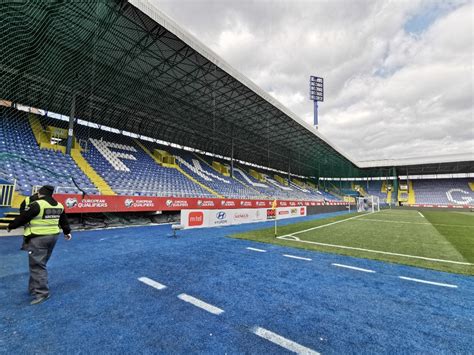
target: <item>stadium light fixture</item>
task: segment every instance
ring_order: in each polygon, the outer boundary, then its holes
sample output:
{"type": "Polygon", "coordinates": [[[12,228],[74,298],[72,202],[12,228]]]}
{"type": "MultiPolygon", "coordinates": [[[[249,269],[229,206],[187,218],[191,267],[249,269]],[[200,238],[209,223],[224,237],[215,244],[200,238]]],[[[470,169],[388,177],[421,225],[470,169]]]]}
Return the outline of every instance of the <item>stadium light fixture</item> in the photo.
{"type": "Polygon", "coordinates": [[[317,130],[318,127],[318,102],[323,102],[324,100],[324,80],[322,77],[310,76],[310,98],[314,103],[314,125],[317,130]]]}

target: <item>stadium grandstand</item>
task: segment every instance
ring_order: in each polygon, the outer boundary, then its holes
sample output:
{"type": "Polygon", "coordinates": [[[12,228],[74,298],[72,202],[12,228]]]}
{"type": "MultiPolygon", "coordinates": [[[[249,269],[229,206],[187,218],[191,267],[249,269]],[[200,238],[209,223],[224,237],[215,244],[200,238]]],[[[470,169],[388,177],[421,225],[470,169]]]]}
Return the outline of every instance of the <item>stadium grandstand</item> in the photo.
{"type": "MultiPolygon", "coordinates": [[[[399,185],[401,174],[407,175],[405,167],[399,164],[357,164],[327,139],[250,81],[146,1],[115,1],[72,4],[36,3],[25,8],[14,3],[5,7],[3,32],[5,40],[0,75],[2,86],[1,96],[0,147],[4,185],[13,185],[13,191],[3,188],[13,207],[43,183],[55,184],[57,194],[71,194],[182,197],[196,198],[277,199],[312,201],[338,201],[368,193],[378,195],[385,203],[426,204],[464,204],[472,199],[472,183],[467,174],[463,179],[408,181],[399,185]],[[47,26],[40,40],[32,31],[26,31],[31,21],[35,29],[47,26]],[[18,18],[8,14],[22,14],[18,18]]],[[[420,160],[410,166],[424,173],[473,173],[472,156],[457,162],[435,162],[436,169],[420,160]]]]}
{"type": "MultiPolygon", "coordinates": [[[[56,1],[8,2],[1,5],[0,20],[0,207],[0,228],[5,229],[17,215],[21,202],[44,185],[55,185],[55,198],[62,203],[76,228],[119,226],[137,224],[179,222],[183,210],[236,208],[292,208],[291,213],[301,213],[309,224],[311,215],[334,213],[330,225],[338,222],[339,214],[352,212],[358,198],[376,197],[381,207],[407,209],[415,207],[474,210],[474,158],[472,154],[393,160],[356,162],[327,138],[240,73],[147,0],[111,0],[107,1],[56,1]]],[[[204,251],[196,242],[188,248],[193,255],[183,256],[188,247],[184,238],[166,239],[167,251],[177,247],[175,254],[163,255],[163,260],[181,260],[167,275],[177,275],[185,269],[191,274],[208,261],[196,261],[199,255],[213,256],[218,251],[203,237],[204,251]]],[[[94,275],[120,259],[122,270],[113,270],[119,278],[132,263],[121,258],[127,247],[132,255],[139,245],[143,250],[156,247],[141,241],[130,247],[113,245],[110,249],[116,259],[103,257],[97,249],[90,254],[101,263],[82,273],[94,275]]],[[[152,347],[130,347],[127,351],[190,352],[229,351],[226,347],[192,347],[178,336],[157,350],[152,347]]],[[[91,347],[84,348],[68,334],[69,343],[57,347],[45,348],[45,352],[106,352],[104,337],[112,334],[97,331],[102,341],[91,347]]],[[[270,235],[252,241],[276,243],[286,248],[299,241],[290,230],[277,238],[277,222],[270,235]]],[[[351,347],[346,343],[342,346],[329,344],[326,352],[381,351],[378,347],[351,347]]],[[[220,260],[198,280],[210,280],[224,262],[220,260]]],[[[274,348],[241,346],[239,352],[273,352],[274,348]]],[[[263,299],[274,290],[265,285],[253,292],[263,299]]],[[[239,282],[229,279],[227,284],[206,285],[206,289],[234,287],[239,282]]],[[[368,247],[356,242],[351,246],[342,248],[374,252],[368,247]]],[[[16,340],[2,342],[0,334],[0,347],[7,343],[9,353],[19,344],[16,340]]],[[[315,275],[312,270],[299,276],[299,285],[315,275]]],[[[459,257],[454,263],[472,266],[472,260],[459,257]]],[[[158,289],[167,287],[142,278],[142,282],[158,289]]],[[[428,263],[420,266],[443,271],[453,271],[428,263]]],[[[286,307],[289,294],[274,303],[286,307]]],[[[276,269],[275,275],[290,275],[293,271],[276,269]]],[[[379,253],[403,255],[401,251],[388,249],[379,253]]],[[[399,263],[394,258],[380,256],[377,260],[399,263]]],[[[23,352],[38,352],[27,345],[21,344],[23,352]]],[[[464,343],[454,350],[462,353],[467,347],[464,343]]],[[[444,256],[436,256],[414,258],[437,260],[444,256]]],[[[102,230],[104,241],[111,230],[102,230]]],[[[460,273],[471,274],[467,269],[455,269],[460,273]]],[[[256,244],[252,250],[266,253],[256,244]]],[[[14,273],[5,265],[4,274],[14,273]]],[[[100,287],[109,280],[105,278],[98,282],[100,287]]],[[[328,240],[313,243],[327,246],[328,240]]],[[[206,328],[206,337],[215,330],[206,328]]],[[[157,315],[166,311],[153,308],[157,315]]],[[[128,238],[118,234],[121,243],[128,238]]],[[[124,346],[111,351],[124,352],[124,346]]],[[[190,329],[183,336],[192,338],[190,329]]],[[[339,299],[340,293],[327,299],[339,299]]],[[[376,294],[392,293],[387,289],[376,294]]],[[[421,265],[403,261],[409,266],[421,265]]],[[[307,254],[302,260],[311,261],[307,254]]],[[[298,348],[303,353],[310,349],[298,348]]]]}

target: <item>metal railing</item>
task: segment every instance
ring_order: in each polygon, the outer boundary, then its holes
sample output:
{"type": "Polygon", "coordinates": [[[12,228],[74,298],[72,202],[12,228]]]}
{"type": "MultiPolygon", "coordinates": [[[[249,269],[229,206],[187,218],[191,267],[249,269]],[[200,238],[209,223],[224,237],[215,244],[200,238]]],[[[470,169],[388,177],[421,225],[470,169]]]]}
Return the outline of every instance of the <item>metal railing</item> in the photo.
{"type": "MultiPolygon", "coordinates": [[[[175,191],[151,190],[127,189],[114,189],[113,191],[119,195],[141,196],[160,197],[174,197],[193,198],[197,197],[204,198],[212,198],[216,196],[210,194],[202,194],[190,193],[175,191]]],[[[67,191],[77,191],[77,193],[81,193],[77,187],[73,186],[59,186],[55,188],[55,193],[70,193],[67,191]]],[[[100,194],[99,190],[95,188],[82,188],[88,194],[100,194]]],[[[32,193],[36,192],[39,187],[35,186],[32,193]]]]}
{"type": "Polygon", "coordinates": [[[1,184],[0,187],[0,207],[10,207],[12,203],[13,199],[15,185],[13,184],[1,184]]]}
{"type": "MultiPolygon", "coordinates": [[[[150,197],[167,197],[190,198],[216,198],[216,196],[212,194],[195,193],[191,193],[176,191],[150,190],[128,189],[120,189],[116,190],[112,190],[119,195],[139,196],[150,197]]],[[[253,195],[249,194],[237,195],[238,194],[226,195],[223,196],[228,199],[243,199],[266,200],[275,200],[273,199],[282,200],[307,201],[312,201],[325,200],[323,196],[310,196],[304,197],[298,196],[294,196],[290,193],[280,193],[273,196],[265,196],[258,194],[253,195]]],[[[80,194],[81,192],[76,186],[57,186],[55,189],[55,193],[59,194],[61,193],[65,194],[72,193],[68,191],[74,191],[74,193],[80,194]]],[[[100,195],[100,191],[95,188],[82,188],[86,193],[92,195],[100,195]]],[[[32,190],[32,194],[36,193],[41,186],[35,185],[32,190]]]]}

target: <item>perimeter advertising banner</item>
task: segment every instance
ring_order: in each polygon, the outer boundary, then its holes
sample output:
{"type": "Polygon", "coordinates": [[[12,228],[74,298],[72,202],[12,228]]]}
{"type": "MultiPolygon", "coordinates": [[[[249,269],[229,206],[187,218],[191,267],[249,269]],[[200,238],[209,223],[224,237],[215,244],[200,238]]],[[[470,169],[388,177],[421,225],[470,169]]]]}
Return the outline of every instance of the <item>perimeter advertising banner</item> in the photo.
{"type": "Polygon", "coordinates": [[[267,221],[274,220],[306,216],[306,206],[299,207],[280,207],[275,210],[270,208],[236,209],[213,209],[181,210],[181,225],[186,229],[192,228],[215,227],[241,224],[267,221]]]}
{"type": "Polygon", "coordinates": [[[433,208],[445,208],[466,209],[474,209],[474,205],[451,205],[431,204],[406,204],[406,206],[414,207],[433,208]]]}
{"type": "MultiPolygon", "coordinates": [[[[112,212],[135,212],[168,211],[179,211],[183,209],[237,209],[250,208],[250,209],[271,207],[273,201],[267,200],[253,200],[225,199],[213,198],[209,199],[191,198],[167,197],[124,196],[87,195],[83,197],[78,194],[54,194],[55,199],[63,204],[67,213],[89,213],[112,212]]],[[[345,202],[304,201],[303,201],[279,200],[278,207],[288,207],[311,206],[340,204],[345,205],[345,202]]]]}

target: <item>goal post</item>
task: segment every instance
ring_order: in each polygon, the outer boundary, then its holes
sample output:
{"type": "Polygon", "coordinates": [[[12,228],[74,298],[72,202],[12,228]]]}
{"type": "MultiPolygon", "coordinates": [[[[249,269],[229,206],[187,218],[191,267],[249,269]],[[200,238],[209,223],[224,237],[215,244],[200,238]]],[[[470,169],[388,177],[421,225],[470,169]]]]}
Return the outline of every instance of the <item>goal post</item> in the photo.
{"type": "Polygon", "coordinates": [[[357,212],[376,212],[380,211],[380,200],[378,196],[370,195],[371,196],[357,197],[357,212]]]}

